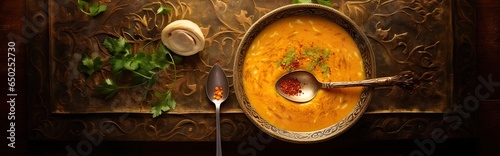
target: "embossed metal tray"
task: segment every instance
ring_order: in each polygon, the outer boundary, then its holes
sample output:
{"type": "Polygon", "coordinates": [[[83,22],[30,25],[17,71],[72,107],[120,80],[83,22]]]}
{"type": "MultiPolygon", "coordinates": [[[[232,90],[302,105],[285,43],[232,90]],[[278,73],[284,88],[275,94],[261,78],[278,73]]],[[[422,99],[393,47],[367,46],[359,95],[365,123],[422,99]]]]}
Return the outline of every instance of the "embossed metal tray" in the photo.
{"type": "MultiPolygon", "coordinates": [[[[33,106],[31,112],[33,116],[29,123],[34,139],[79,139],[83,130],[97,130],[106,135],[106,139],[115,140],[157,140],[180,141],[203,141],[214,140],[215,123],[214,108],[206,98],[204,86],[207,74],[212,64],[219,61],[231,80],[234,57],[236,49],[247,29],[259,18],[271,10],[290,3],[289,1],[273,1],[257,0],[247,1],[195,0],[175,1],[151,0],[128,0],[102,1],[109,7],[106,11],[93,18],[80,12],[76,1],[61,2],[54,0],[39,2],[27,0],[27,16],[39,17],[47,22],[47,27],[31,39],[27,49],[27,69],[28,81],[29,88],[26,94],[34,96],[26,100],[29,106],[33,106]],[[89,94],[92,87],[106,76],[105,71],[88,79],[80,77],[76,67],[82,54],[98,55],[102,57],[108,56],[101,43],[107,37],[125,37],[135,50],[145,47],[161,44],[159,32],[170,22],[179,19],[188,19],[200,25],[207,40],[205,50],[195,55],[184,58],[184,62],[179,67],[175,83],[171,69],[162,75],[154,89],[162,91],[173,87],[177,108],[155,119],[150,118],[150,101],[144,100],[139,96],[144,90],[140,89],[125,90],[108,100],[97,98],[89,94]],[[158,15],[155,11],[161,5],[173,8],[169,15],[158,15]],[[37,16],[45,11],[48,16],[37,16]],[[33,3],[45,5],[28,5],[33,3]],[[47,10],[40,6],[47,6],[47,10]]],[[[337,0],[332,6],[352,19],[367,35],[375,52],[377,77],[394,75],[403,70],[414,70],[420,77],[422,87],[411,94],[396,87],[380,88],[376,90],[367,110],[367,115],[343,137],[380,138],[403,138],[424,136],[430,134],[429,130],[434,127],[447,126],[441,114],[453,109],[467,91],[467,87],[474,78],[469,73],[474,71],[465,67],[474,63],[475,49],[475,37],[474,9],[466,0],[450,1],[344,1],[337,0]],[[404,130],[415,125],[423,124],[427,130],[404,130]],[[348,133],[357,133],[362,135],[352,136],[348,133]],[[369,126],[368,131],[362,128],[369,126]]],[[[223,140],[239,140],[257,130],[242,112],[231,88],[231,96],[222,106],[222,132],[223,140]]],[[[457,136],[470,136],[472,132],[468,132],[457,136]]]]}

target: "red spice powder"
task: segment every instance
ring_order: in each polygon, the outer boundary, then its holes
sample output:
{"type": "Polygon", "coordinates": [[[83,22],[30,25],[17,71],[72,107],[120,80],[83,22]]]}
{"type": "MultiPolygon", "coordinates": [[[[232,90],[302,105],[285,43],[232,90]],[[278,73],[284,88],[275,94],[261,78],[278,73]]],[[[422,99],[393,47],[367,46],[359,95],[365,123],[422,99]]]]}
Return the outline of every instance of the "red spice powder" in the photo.
{"type": "Polygon", "coordinates": [[[297,96],[302,92],[301,88],[302,88],[300,81],[299,82],[297,78],[286,78],[282,80],[279,85],[281,91],[286,94],[292,96],[297,96]]]}

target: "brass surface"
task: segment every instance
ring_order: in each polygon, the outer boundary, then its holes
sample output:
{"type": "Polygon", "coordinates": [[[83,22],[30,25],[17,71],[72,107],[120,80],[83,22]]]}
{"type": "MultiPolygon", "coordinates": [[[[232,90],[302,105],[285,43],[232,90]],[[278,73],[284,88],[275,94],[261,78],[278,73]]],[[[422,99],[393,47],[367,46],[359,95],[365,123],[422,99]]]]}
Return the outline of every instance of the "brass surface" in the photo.
{"type": "MultiPolygon", "coordinates": [[[[109,10],[95,17],[88,16],[80,12],[75,1],[60,6],[55,0],[49,6],[49,44],[52,111],[56,113],[97,113],[120,112],[149,113],[151,103],[150,96],[143,98],[142,94],[147,88],[137,88],[122,91],[108,101],[93,96],[92,88],[110,76],[109,69],[101,71],[96,76],[87,78],[78,72],[77,67],[83,54],[98,56],[106,60],[110,55],[101,44],[105,37],[125,37],[132,45],[134,53],[145,51],[151,53],[160,43],[160,32],[171,21],[188,18],[200,26],[206,38],[207,47],[197,55],[187,57],[179,67],[175,83],[172,69],[162,73],[157,84],[152,90],[164,91],[170,88],[174,88],[174,97],[178,103],[177,108],[170,112],[174,114],[197,113],[213,113],[213,107],[204,95],[204,82],[211,66],[218,60],[231,79],[235,51],[247,29],[260,17],[271,10],[290,3],[285,1],[268,2],[264,1],[162,1],[151,0],[147,1],[122,0],[106,2],[109,10]],[[173,11],[168,15],[162,15],[155,12],[160,5],[172,7],[173,11]]],[[[421,86],[413,95],[396,87],[377,88],[373,99],[368,108],[368,112],[442,112],[451,104],[452,82],[452,58],[453,50],[451,22],[451,1],[349,1],[335,3],[333,7],[351,18],[368,36],[375,53],[377,77],[393,76],[404,70],[414,71],[421,81],[421,86]]],[[[224,113],[242,113],[232,93],[222,111],[224,113]]]]}
{"type": "MultiPolygon", "coordinates": [[[[209,69],[214,62],[219,62],[229,77],[231,85],[234,53],[239,43],[248,28],[258,19],[271,10],[290,3],[289,1],[267,1],[263,0],[241,1],[207,0],[197,1],[105,0],[101,2],[108,4],[108,10],[94,18],[84,15],[78,10],[76,1],[41,1],[27,0],[26,14],[30,21],[38,26],[46,23],[47,29],[37,30],[36,34],[30,37],[27,52],[27,101],[32,117],[28,122],[32,132],[30,138],[39,139],[84,139],[83,131],[106,134],[106,140],[157,140],[180,141],[207,141],[215,139],[214,108],[204,94],[204,84],[209,69]],[[163,74],[154,89],[164,91],[169,88],[173,88],[175,98],[178,104],[176,109],[156,119],[151,119],[150,108],[150,101],[141,99],[137,95],[143,92],[142,88],[123,91],[108,101],[94,97],[91,93],[91,88],[109,74],[105,70],[88,80],[80,76],[76,69],[78,55],[85,53],[105,58],[109,56],[101,43],[107,37],[125,36],[137,53],[145,44],[145,51],[158,45],[161,29],[170,22],[178,19],[188,19],[198,24],[202,29],[207,40],[205,50],[195,55],[184,58],[184,62],[178,66],[177,82],[173,82],[172,69],[163,74]],[[156,15],[154,11],[160,4],[174,8],[170,15],[156,15]],[[108,123],[112,128],[108,130],[101,128],[108,123]]],[[[454,108],[469,92],[475,77],[473,68],[466,68],[474,65],[475,51],[475,37],[474,9],[470,1],[462,0],[453,1],[415,0],[400,1],[390,0],[384,1],[372,0],[352,1],[336,0],[332,6],[355,21],[367,35],[375,52],[376,72],[375,77],[394,75],[403,70],[413,70],[419,75],[422,86],[417,93],[411,94],[400,90],[396,87],[377,89],[367,109],[368,115],[360,120],[343,138],[409,138],[429,136],[435,126],[449,126],[441,114],[454,108]],[[420,131],[407,133],[403,130],[409,126],[424,127],[420,131]]],[[[221,109],[223,140],[240,140],[257,130],[241,111],[231,86],[231,94],[221,109]]],[[[472,136],[469,122],[464,123],[458,136],[472,136]]]]}

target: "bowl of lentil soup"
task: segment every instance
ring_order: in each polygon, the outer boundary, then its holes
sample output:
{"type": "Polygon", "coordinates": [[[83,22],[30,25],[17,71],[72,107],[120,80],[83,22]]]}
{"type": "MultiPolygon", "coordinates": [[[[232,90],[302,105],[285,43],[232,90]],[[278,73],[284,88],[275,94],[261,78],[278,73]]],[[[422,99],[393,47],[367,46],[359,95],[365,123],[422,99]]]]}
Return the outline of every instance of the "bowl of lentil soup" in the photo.
{"type": "MultiPolygon", "coordinates": [[[[307,70],[311,72],[321,81],[356,81],[372,78],[375,72],[373,51],[366,36],[356,24],[346,16],[332,8],[314,4],[294,4],[277,8],[256,21],[245,34],[236,52],[233,81],[237,99],[246,116],[260,129],[271,136],[285,141],[297,143],[311,143],[318,142],[333,138],[348,130],[363,114],[371,97],[371,89],[364,87],[342,88],[320,90],[314,99],[305,103],[297,103],[287,100],[279,95],[274,88],[276,82],[282,75],[295,70],[307,70]]],[[[279,87],[288,88],[291,95],[300,95],[300,86],[295,81],[291,80],[279,87]]]]}

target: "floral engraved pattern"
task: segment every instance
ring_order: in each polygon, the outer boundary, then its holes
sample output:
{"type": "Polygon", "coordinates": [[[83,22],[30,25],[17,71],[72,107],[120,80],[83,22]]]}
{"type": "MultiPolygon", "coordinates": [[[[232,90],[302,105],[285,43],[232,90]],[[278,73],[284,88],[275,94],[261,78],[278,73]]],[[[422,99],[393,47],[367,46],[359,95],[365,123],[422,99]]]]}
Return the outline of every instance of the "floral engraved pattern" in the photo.
{"type": "MultiPolygon", "coordinates": [[[[242,37],[253,22],[272,9],[263,1],[236,2],[215,0],[198,2],[192,1],[167,1],[163,0],[155,1],[120,0],[103,2],[109,6],[107,11],[100,15],[92,18],[78,11],[76,2],[70,2],[64,5],[56,5],[58,2],[51,2],[52,6],[58,6],[63,12],[51,19],[50,53],[51,57],[50,66],[54,77],[51,81],[51,101],[54,101],[51,111],[55,113],[71,113],[126,112],[149,113],[150,107],[149,94],[145,100],[141,94],[145,88],[132,89],[120,92],[110,100],[106,101],[93,96],[92,88],[111,75],[108,69],[101,70],[96,76],[87,78],[78,72],[77,67],[83,55],[88,55],[94,58],[99,56],[104,62],[111,56],[102,44],[103,40],[108,37],[124,37],[132,46],[132,53],[146,53],[156,50],[161,43],[160,36],[162,29],[172,21],[183,19],[191,20],[200,26],[206,38],[207,46],[199,54],[189,57],[185,57],[185,62],[178,66],[178,72],[174,78],[173,69],[161,74],[158,83],[152,89],[162,91],[173,88],[175,97],[178,102],[178,107],[170,113],[179,114],[195,112],[202,113],[208,113],[213,112],[211,103],[209,103],[204,92],[204,80],[211,66],[217,62],[223,66],[228,76],[232,77],[232,59],[237,46],[242,37]],[[169,14],[159,14],[155,11],[161,6],[173,8],[169,14]],[[259,7],[261,2],[265,7],[259,7]],[[111,108],[109,103],[116,106],[111,108]],[[74,16],[65,16],[69,14],[74,16]]],[[[235,98],[230,97],[222,112],[241,112],[235,98]]],[[[276,7],[281,5],[272,4],[276,7]]]]}
{"type": "Polygon", "coordinates": [[[450,96],[452,92],[451,88],[446,86],[452,86],[452,52],[453,46],[452,37],[452,30],[449,24],[451,21],[451,6],[452,1],[440,0],[407,0],[403,1],[395,0],[363,0],[361,1],[343,1],[334,3],[333,7],[350,17],[356,24],[362,28],[370,39],[375,53],[377,70],[376,75],[378,77],[388,76],[397,74],[399,71],[408,70],[414,71],[418,75],[421,82],[420,87],[414,92],[406,92],[397,87],[381,88],[377,88],[373,99],[368,109],[368,112],[377,112],[381,111],[397,112],[426,111],[441,112],[451,105],[450,96]]]}
{"type": "MultiPolygon", "coordinates": [[[[63,3],[57,0],[41,1],[27,0],[26,5],[26,16],[31,17],[45,11],[49,14],[42,19],[47,22],[47,29],[43,29],[30,39],[26,49],[26,75],[28,90],[26,99],[31,117],[28,121],[31,139],[85,139],[83,132],[92,132],[103,134],[106,140],[210,141],[215,140],[215,122],[214,107],[206,98],[204,85],[208,72],[213,64],[217,62],[223,67],[231,84],[230,96],[222,107],[222,140],[241,140],[256,131],[255,127],[242,112],[234,93],[234,86],[232,81],[235,52],[242,38],[253,23],[267,13],[281,6],[287,5],[291,1],[277,1],[255,0],[243,1],[221,0],[105,0],[100,2],[109,6],[106,11],[94,17],[87,16],[79,11],[76,0],[63,3]],[[177,67],[177,78],[171,69],[162,73],[153,89],[162,91],[172,88],[178,105],[176,109],[153,120],[149,114],[151,101],[140,96],[145,88],[139,88],[122,91],[109,101],[94,97],[92,88],[106,77],[110,76],[110,69],[103,69],[92,77],[84,77],[76,69],[83,56],[100,57],[104,62],[111,56],[101,44],[106,37],[125,37],[132,45],[133,53],[150,52],[161,44],[160,33],[167,24],[178,19],[188,19],[199,25],[206,39],[205,49],[197,54],[184,58],[184,62],[177,67]],[[157,14],[156,10],[161,6],[169,7],[173,10],[168,14],[157,14]]],[[[453,97],[468,92],[464,89],[453,85],[453,76],[468,76],[468,71],[456,72],[451,61],[470,63],[474,54],[474,14],[470,2],[463,0],[334,0],[333,7],[351,18],[366,33],[375,52],[374,64],[377,71],[371,77],[391,76],[403,70],[413,70],[420,76],[421,86],[416,92],[410,93],[396,87],[376,88],[367,109],[368,116],[361,119],[347,134],[339,137],[351,138],[410,138],[406,136],[430,136],[429,129],[444,121],[441,116],[429,117],[424,113],[419,117],[407,117],[401,120],[380,112],[391,112],[395,113],[420,111],[441,113],[446,109],[452,107],[453,97]],[[471,53],[456,54],[460,47],[473,47],[471,53]],[[456,29],[452,29],[452,25],[459,25],[456,29]],[[420,129],[412,130],[416,125],[420,129]]],[[[341,122],[338,126],[307,137],[317,138],[335,131],[344,126],[341,122]]],[[[304,137],[276,129],[275,131],[297,138],[304,137]]]]}
{"type": "MultiPolygon", "coordinates": [[[[106,37],[124,37],[133,45],[133,52],[145,52],[152,51],[160,45],[160,31],[170,22],[180,19],[188,19],[197,23],[202,29],[206,37],[207,47],[197,55],[186,58],[188,62],[181,64],[176,83],[171,70],[161,76],[159,85],[155,86],[155,90],[175,89],[175,93],[181,102],[180,107],[172,113],[193,112],[203,112],[212,107],[203,94],[203,86],[197,78],[205,79],[208,69],[216,62],[223,65],[228,75],[232,78],[232,66],[235,51],[241,39],[253,22],[270,10],[285,4],[268,4],[254,1],[250,3],[215,0],[196,3],[185,1],[144,1],[123,0],[108,2],[111,10],[94,19],[83,15],[74,9],[76,4],[66,6],[65,11],[73,10],[70,14],[79,15],[71,20],[66,16],[59,16],[53,19],[51,46],[51,67],[54,71],[53,88],[53,101],[58,101],[53,108],[53,112],[96,112],[86,108],[91,107],[103,112],[148,112],[149,103],[139,96],[141,89],[127,91],[110,101],[119,105],[112,111],[104,101],[92,97],[92,87],[110,74],[104,71],[100,77],[93,77],[86,80],[75,70],[83,53],[95,57],[99,56],[105,60],[110,56],[100,42],[106,37]],[[156,14],[155,10],[161,6],[172,7],[172,12],[167,15],[156,14]],[[190,107],[185,103],[202,103],[202,107],[190,107]],[[200,9],[199,5],[211,5],[211,8],[200,9]]],[[[381,110],[388,111],[443,111],[449,104],[450,87],[437,87],[451,85],[451,56],[452,43],[451,28],[446,26],[451,21],[449,9],[451,5],[449,1],[428,0],[424,1],[368,0],[364,1],[355,1],[337,2],[332,6],[348,16],[363,29],[370,39],[375,52],[376,59],[377,77],[394,75],[403,70],[413,70],[420,76],[422,85],[415,93],[408,93],[396,87],[378,89],[368,110],[374,112],[381,110]]],[[[233,95],[226,110],[234,112],[240,111],[233,95]]]]}

